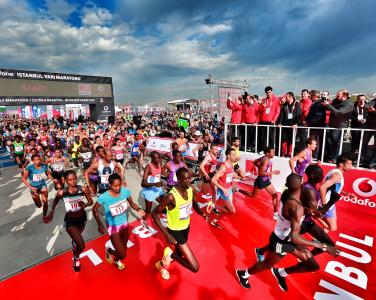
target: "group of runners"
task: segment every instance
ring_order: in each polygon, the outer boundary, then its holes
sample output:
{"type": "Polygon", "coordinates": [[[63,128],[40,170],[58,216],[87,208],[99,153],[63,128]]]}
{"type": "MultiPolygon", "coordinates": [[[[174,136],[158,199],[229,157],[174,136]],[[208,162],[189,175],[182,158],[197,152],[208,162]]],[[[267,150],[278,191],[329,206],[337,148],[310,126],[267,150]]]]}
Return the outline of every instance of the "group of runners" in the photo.
{"type": "Polygon", "coordinates": [[[280,174],[280,170],[273,170],[272,161],[276,151],[270,147],[264,148],[264,155],[253,162],[258,171],[253,190],[238,187],[238,182],[251,180],[240,166],[240,139],[234,137],[226,150],[211,142],[210,135],[202,136],[193,152],[199,162],[196,168],[190,168],[182,153],[188,145],[183,135],[171,144],[171,152],[163,155],[155,151],[146,153],[147,136],[136,131],[131,134],[107,131],[88,133],[81,123],[77,128],[68,131],[60,136],[50,135],[42,130],[26,137],[16,136],[9,148],[19,166],[24,184],[28,187],[35,205],[43,208],[43,221],[48,224],[53,219],[56,206],[62,201],[65,209],[64,226],[72,241],[73,265],[74,271],[81,271],[80,255],[86,247],[82,235],[87,219],[85,207],[91,207],[100,233],[109,235],[109,240],[105,246],[106,260],[123,271],[129,235],[128,214],[129,209],[135,210],[141,221],[141,225],[148,229],[151,219],[163,234],[168,243],[155,266],[163,278],[168,281],[170,264],[175,261],[193,272],[199,272],[199,263],[188,242],[192,209],[201,216],[212,226],[220,230],[224,229],[223,216],[237,214],[233,199],[234,193],[242,193],[254,201],[265,195],[260,192],[265,189],[270,195],[274,214],[269,217],[276,221],[275,229],[270,236],[269,244],[255,249],[257,262],[247,269],[239,269],[235,272],[243,288],[250,288],[249,276],[270,268],[282,290],[287,291],[286,278],[289,274],[315,271],[319,266],[313,257],[324,252],[334,255],[339,254],[327,232],[337,229],[337,219],[335,205],[344,186],[344,173],[351,168],[352,159],[344,154],[338,157],[337,167],[324,176],[322,168],[311,160],[316,146],[315,138],[308,138],[306,148],[290,160],[291,173],[286,179],[286,188],[279,198],[271,180],[272,176],[280,174]],[[145,200],[143,207],[137,206],[125,181],[126,170],[131,163],[135,164],[140,174],[141,196],[145,200]],[[288,253],[298,257],[299,263],[288,268],[273,268],[288,253]],[[49,210],[47,179],[52,179],[56,194],[49,210]],[[201,209],[198,202],[201,198],[207,201],[206,207],[201,209]],[[315,241],[302,237],[306,233],[310,234],[315,241]],[[167,228],[161,220],[164,214],[167,219],[167,228]],[[80,175],[84,185],[78,184],[80,175]],[[102,222],[104,213],[106,227],[102,222]]]}

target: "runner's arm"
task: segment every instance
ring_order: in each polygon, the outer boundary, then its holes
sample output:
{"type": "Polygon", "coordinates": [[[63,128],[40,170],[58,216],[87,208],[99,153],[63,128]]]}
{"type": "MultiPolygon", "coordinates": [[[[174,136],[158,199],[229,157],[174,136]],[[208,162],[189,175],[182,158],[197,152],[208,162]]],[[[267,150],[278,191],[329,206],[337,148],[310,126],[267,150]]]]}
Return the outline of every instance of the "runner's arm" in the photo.
{"type": "Polygon", "coordinates": [[[300,159],[304,159],[305,154],[305,150],[304,150],[300,152],[295,156],[293,157],[289,160],[289,165],[292,172],[293,173],[295,173],[294,166],[295,168],[295,163],[300,159]]]}
{"type": "Polygon", "coordinates": [[[197,214],[198,214],[203,217],[205,218],[206,216],[207,215],[203,213],[199,205],[197,200],[196,199],[196,194],[197,194],[196,190],[192,185],[191,187],[193,194],[192,205],[197,214]]]}
{"type": "Polygon", "coordinates": [[[130,206],[133,210],[137,211],[137,213],[141,216],[139,217],[144,217],[145,213],[143,209],[136,204],[133,200],[131,196],[128,196],[127,200],[130,206]]]}
{"type": "Polygon", "coordinates": [[[92,173],[96,172],[98,169],[98,161],[94,161],[85,172],[84,175],[86,182],[89,183],[90,181],[89,175],[92,173]]]}
{"type": "Polygon", "coordinates": [[[90,206],[94,205],[93,204],[93,200],[91,196],[90,191],[88,187],[82,187],[82,191],[84,194],[87,200],[87,204],[86,202],[85,207],[90,206]]]}
{"type": "Polygon", "coordinates": [[[93,215],[97,223],[98,227],[98,231],[103,234],[104,232],[105,234],[105,228],[101,220],[100,221],[99,212],[100,205],[97,201],[92,208],[93,215]]]}
{"type": "Polygon", "coordinates": [[[22,180],[25,185],[29,188],[33,190],[34,189],[35,189],[28,181],[29,172],[26,168],[23,173],[22,180]]]}
{"type": "Polygon", "coordinates": [[[219,184],[219,178],[225,174],[225,168],[222,164],[217,172],[216,172],[211,181],[216,187],[221,189],[222,191],[226,191],[226,189],[219,184]]]}
{"type": "Polygon", "coordinates": [[[339,174],[334,173],[333,175],[320,186],[320,192],[322,204],[326,205],[325,204],[327,203],[326,199],[326,195],[328,188],[334,184],[335,184],[341,181],[339,174]]]}
{"type": "Polygon", "coordinates": [[[159,215],[160,214],[168,207],[171,209],[176,206],[174,196],[170,194],[166,194],[161,201],[152,212],[151,214],[154,221],[157,226],[162,232],[168,241],[173,244],[177,244],[176,243],[175,239],[171,236],[166,229],[162,224],[160,220],[159,215]]]}
{"type": "Polygon", "coordinates": [[[200,171],[206,176],[204,177],[208,177],[209,176],[205,169],[205,167],[209,161],[210,159],[209,155],[207,155],[202,162],[200,166],[200,171]]]}
{"type": "Polygon", "coordinates": [[[157,183],[148,183],[147,181],[148,177],[151,173],[151,170],[149,165],[147,165],[144,172],[141,184],[142,187],[150,187],[157,186],[157,183]]]}
{"type": "Polygon", "coordinates": [[[62,197],[63,191],[61,190],[59,190],[56,194],[54,199],[52,205],[50,212],[47,217],[50,223],[50,221],[52,221],[54,213],[54,211],[56,207],[58,204],[58,203],[62,197]]]}

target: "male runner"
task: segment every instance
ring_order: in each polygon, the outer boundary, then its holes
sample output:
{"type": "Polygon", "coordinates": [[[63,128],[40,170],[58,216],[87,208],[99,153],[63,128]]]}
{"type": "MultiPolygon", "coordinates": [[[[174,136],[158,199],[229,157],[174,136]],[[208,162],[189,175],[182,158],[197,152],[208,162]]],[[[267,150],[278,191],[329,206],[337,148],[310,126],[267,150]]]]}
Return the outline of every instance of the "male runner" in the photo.
{"type": "Polygon", "coordinates": [[[289,160],[289,165],[291,169],[292,173],[296,173],[302,177],[304,176],[305,169],[312,163],[312,154],[315,150],[317,146],[317,143],[315,138],[313,137],[309,137],[306,142],[306,149],[303,150],[289,160]]]}

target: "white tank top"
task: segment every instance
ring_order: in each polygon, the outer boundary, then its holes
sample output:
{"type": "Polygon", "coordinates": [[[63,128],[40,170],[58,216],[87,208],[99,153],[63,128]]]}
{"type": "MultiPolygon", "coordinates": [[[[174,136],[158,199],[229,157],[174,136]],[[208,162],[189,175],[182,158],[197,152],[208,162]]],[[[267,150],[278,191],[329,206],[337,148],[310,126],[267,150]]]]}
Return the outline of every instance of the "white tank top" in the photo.
{"type": "Polygon", "coordinates": [[[104,166],[104,165],[101,159],[100,158],[98,165],[98,173],[100,177],[100,183],[106,185],[108,185],[108,179],[111,174],[113,174],[115,169],[115,165],[113,161],[112,160],[108,166],[104,166]]]}
{"type": "MultiPolygon", "coordinates": [[[[283,209],[283,205],[281,201],[279,216],[278,214],[278,217],[277,222],[274,229],[274,234],[279,238],[282,240],[285,240],[288,236],[290,241],[291,237],[289,237],[291,232],[291,221],[284,218],[282,213],[283,209]]],[[[303,221],[305,216],[303,215],[300,221],[300,225],[303,221]]]]}

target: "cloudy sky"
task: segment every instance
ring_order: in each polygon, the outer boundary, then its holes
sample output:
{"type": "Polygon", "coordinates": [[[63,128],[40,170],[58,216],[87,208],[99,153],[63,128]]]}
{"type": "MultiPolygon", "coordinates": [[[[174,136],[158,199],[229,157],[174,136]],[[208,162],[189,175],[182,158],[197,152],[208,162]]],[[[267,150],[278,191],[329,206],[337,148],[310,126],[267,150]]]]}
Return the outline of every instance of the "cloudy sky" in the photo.
{"type": "Polygon", "coordinates": [[[326,0],[296,1],[274,0],[205,0],[108,0],[104,1],[48,0],[0,0],[0,68],[6,68],[109,76],[113,77],[115,98],[117,103],[145,103],[157,100],[187,98],[209,98],[209,91],[203,80],[211,73],[218,79],[247,80],[251,83],[250,92],[261,94],[265,85],[272,85],[277,94],[304,88],[328,89],[332,92],[344,87],[355,92],[376,92],[376,31],[374,27],[376,0],[326,0]]]}

